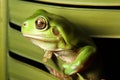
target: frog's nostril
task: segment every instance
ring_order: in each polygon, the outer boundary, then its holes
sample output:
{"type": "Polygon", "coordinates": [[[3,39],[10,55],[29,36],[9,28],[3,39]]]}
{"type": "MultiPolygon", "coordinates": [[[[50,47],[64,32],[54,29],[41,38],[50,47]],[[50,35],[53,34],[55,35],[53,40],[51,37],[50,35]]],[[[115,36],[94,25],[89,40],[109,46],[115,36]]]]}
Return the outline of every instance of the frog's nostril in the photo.
{"type": "Polygon", "coordinates": [[[24,27],[28,24],[25,23],[23,23],[23,27],[24,27]]]}
{"type": "Polygon", "coordinates": [[[24,22],[22,27],[26,27],[27,26],[27,22],[24,22]]]}

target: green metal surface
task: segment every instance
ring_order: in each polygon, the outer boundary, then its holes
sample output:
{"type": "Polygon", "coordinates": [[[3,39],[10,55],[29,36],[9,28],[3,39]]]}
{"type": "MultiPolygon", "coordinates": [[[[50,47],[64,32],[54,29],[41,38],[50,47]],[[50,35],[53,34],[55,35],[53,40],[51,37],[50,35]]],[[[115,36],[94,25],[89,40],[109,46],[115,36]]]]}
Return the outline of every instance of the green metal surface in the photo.
{"type": "MultiPolygon", "coordinates": [[[[40,9],[44,9],[49,12],[60,15],[66,18],[77,25],[84,28],[89,35],[93,37],[108,38],[120,38],[120,30],[119,32],[120,26],[120,22],[119,24],[120,18],[120,10],[118,9],[100,9],[84,8],[67,7],[51,5],[41,3],[37,3],[18,0],[11,0],[9,1],[10,5],[9,3],[10,11],[10,18],[11,22],[12,22],[19,25],[20,26],[21,26],[24,20],[29,16],[33,14],[36,10],[40,9]],[[13,5],[16,4],[18,5],[13,5]]],[[[107,1],[106,4],[107,6],[107,1]]]]}
{"type": "Polygon", "coordinates": [[[6,61],[7,57],[6,59],[7,49],[7,34],[6,36],[7,30],[7,24],[8,26],[7,17],[7,1],[5,0],[1,1],[3,0],[0,0],[0,80],[6,80],[7,78],[7,72],[6,61]]]}

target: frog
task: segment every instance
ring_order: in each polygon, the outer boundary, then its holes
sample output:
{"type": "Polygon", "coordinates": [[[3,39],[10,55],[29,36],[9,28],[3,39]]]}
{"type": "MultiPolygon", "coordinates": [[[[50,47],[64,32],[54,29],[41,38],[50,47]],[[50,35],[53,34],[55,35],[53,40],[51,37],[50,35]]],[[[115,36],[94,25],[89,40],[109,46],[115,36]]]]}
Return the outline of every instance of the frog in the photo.
{"type": "MultiPolygon", "coordinates": [[[[28,38],[31,42],[45,51],[43,58],[43,62],[47,62],[48,60],[52,58],[53,54],[54,55],[60,59],[65,63],[61,65],[64,69],[63,71],[65,75],[70,75],[70,76],[75,74],[82,73],[83,74],[85,69],[86,70],[89,66],[90,64],[88,63],[92,63],[92,60],[94,60],[94,55],[95,57],[97,48],[94,42],[91,38],[92,37],[88,36],[87,32],[84,31],[81,26],[78,26],[76,25],[72,22],[66,18],[62,16],[52,13],[49,12],[45,10],[41,9],[39,9],[31,16],[24,21],[22,27],[21,26],[21,31],[24,37],[28,38]]],[[[91,76],[96,78],[93,78],[85,77],[84,79],[80,79],[82,80],[86,79],[91,80],[99,80],[101,79],[97,79],[98,77],[95,72],[94,77],[93,75],[91,76]]],[[[82,78],[84,77],[83,75],[82,78]]],[[[70,79],[73,80],[75,79],[70,79]]],[[[79,74],[78,76],[80,76],[79,74]]]]}

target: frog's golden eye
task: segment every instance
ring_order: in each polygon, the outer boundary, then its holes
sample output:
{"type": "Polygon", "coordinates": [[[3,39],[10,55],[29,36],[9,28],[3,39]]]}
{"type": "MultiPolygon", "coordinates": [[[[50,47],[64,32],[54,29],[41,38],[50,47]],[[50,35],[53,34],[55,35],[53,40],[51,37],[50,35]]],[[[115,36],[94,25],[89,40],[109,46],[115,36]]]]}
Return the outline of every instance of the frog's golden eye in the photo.
{"type": "Polygon", "coordinates": [[[46,26],[47,23],[45,18],[41,16],[42,17],[38,17],[35,22],[36,28],[40,30],[46,30],[47,28],[47,24],[46,26]]]}

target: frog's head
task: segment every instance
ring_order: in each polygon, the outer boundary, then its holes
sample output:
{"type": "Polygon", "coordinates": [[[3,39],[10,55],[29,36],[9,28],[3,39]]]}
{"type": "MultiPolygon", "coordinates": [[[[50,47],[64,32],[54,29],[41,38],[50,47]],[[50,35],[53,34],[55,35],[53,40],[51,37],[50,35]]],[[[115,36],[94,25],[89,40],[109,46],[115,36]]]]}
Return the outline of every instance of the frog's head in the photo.
{"type": "Polygon", "coordinates": [[[65,21],[64,18],[53,14],[51,14],[43,10],[38,10],[38,11],[26,20],[23,25],[21,30],[22,30],[23,35],[28,38],[35,44],[40,47],[46,50],[61,50],[66,48],[70,48],[70,46],[68,42],[69,41],[68,38],[69,38],[68,35],[70,35],[70,28],[68,28],[68,24],[66,23],[69,23],[65,21]],[[66,45],[67,43],[67,47],[66,45]]]}

